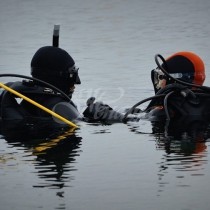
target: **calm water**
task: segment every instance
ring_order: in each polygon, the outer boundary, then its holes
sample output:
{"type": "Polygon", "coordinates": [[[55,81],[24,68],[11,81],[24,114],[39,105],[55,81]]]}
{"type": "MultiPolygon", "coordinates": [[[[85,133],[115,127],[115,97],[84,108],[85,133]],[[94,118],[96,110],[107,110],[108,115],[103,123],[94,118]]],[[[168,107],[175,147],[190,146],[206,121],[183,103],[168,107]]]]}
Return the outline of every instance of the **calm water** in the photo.
{"type": "MultiPolygon", "coordinates": [[[[34,139],[29,135],[25,133],[9,138],[0,135],[0,209],[5,210],[15,209],[19,210],[38,209],[107,210],[167,209],[176,210],[208,210],[210,203],[209,199],[210,177],[209,129],[205,128],[198,132],[191,132],[191,138],[186,132],[168,138],[162,133],[154,134],[154,128],[149,121],[142,120],[138,123],[122,124],[116,124],[109,126],[80,123],[80,129],[73,133],[69,130],[62,132],[49,134],[47,138],[39,136],[34,139]]],[[[73,98],[81,112],[85,109],[85,101],[91,96],[95,96],[99,100],[107,103],[116,109],[124,109],[153,94],[152,84],[150,80],[150,70],[155,67],[154,54],[159,53],[166,57],[175,52],[183,50],[193,51],[202,57],[205,63],[207,78],[204,85],[210,85],[210,59],[209,24],[210,2],[206,0],[197,1],[165,0],[150,1],[142,0],[97,0],[81,1],[65,0],[59,1],[51,0],[9,0],[5,1],[0,0],[0,73],[15,73],[29,75],[31,58],[38,48],[45,45],[51,45],[53,25],[57,23],[61,24],[60,46],[67,50],[74,58],[80,69],[81,85],[77,87],[73,98]]],[[[10,78],[1,78],[1,83],[16,79],[10,78]]],[[[185,123],[184,121],[173,127],[176,129],[185,123]]]]}

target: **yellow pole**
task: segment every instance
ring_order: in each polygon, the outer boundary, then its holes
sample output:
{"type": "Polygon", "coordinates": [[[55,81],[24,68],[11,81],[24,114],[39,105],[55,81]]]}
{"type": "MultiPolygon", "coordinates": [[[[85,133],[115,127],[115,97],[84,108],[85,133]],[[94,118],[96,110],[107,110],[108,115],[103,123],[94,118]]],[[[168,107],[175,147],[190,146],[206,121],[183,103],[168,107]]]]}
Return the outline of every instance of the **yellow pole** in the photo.
{"type": "Polygon", "coordinates": [[[69,125],[73,127],[78,128],[78,126],[65,118],[54,112],[38,103],[31,99],[14,90],[9,87],[5,85],[0,82],[0,87],[3,88],[8,91],[14,94],[30,103],[45,111],[55,117],[59,119],[69,125]]]}

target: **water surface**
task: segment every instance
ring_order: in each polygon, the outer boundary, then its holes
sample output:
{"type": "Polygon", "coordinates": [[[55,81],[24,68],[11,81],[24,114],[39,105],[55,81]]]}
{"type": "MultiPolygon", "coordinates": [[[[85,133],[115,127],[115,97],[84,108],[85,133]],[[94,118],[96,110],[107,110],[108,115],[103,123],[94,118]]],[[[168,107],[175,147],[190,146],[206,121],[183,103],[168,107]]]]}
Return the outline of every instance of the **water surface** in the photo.
{"type": "MultiPolygon", "coordinates": [[[[178,135],[165,136],[163,132],[154,132],[154,127],[145,119],[137,123],[106,125],[94,125],[80,122],[80,129],[73,133],[69,130],[60,133],[52,133],[44,137],[39,136],[34,139],[29,135],[25,134],[7,138],[2,135],[0,142],[0,197],[1,209],[7,210],[14,209],[72,209],[76,210],[87,209],[96,210],[101,209],[120,210],[135,209],[207,210],[209,203],[209,189],[210,169],[209,140],[208,127],[201,131],[189,133],[185,132],[178,135]]],[[[193,51],[202,57],[205,63],[207,78],[204,85],[209,85],[209,70],[210,66],[209,55],[210,44],[209,39],[210,29],[209,22],[210,3],[206,0],[197,1],[193,0],[184,2],[180,0],[175,1],[169,0],[148,1],[130,0],[120,0],[60,1],[50,0],[38,1],[9,0],[0,2],[0,73],[14,73],[30,75],[30,62],[33,55],[39,47],[52,44],[53,24],[61,24],[60,46],[70,53],[80,68],[79,72],[82,84],[77,87],[73,98],[81,112],[84,110],[86,101],[90,96],[95,96],[97,100],[103,101],[116,109],[122,109],[127,108],[139,101],[154,94],[150,77],[150,70],[156,67],[154,60],[154,54],[159,53],[166,57],[178,51],[184,50],[193,51]]],[[[15,81],[15,78],[1,78],[1,82],[15,81]]]]}

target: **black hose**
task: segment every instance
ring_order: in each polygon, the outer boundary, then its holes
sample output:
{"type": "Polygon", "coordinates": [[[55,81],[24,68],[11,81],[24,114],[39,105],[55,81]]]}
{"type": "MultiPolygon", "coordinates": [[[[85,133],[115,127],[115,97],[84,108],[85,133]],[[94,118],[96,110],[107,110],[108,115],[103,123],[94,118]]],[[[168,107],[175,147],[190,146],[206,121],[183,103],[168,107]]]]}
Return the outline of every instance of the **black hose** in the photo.
{"type": "Polygon", "coordinates": [[[168,100],[169,96],[173,94],[175,92],[173,91],[170,92],[165,96],[164,101],[164,108],[166,115],[166,120],[170,121],[170,117],[168,109],[168,100]]]}
{"type": "Polygon", "coordinates": [[[132,113],[135,108],[140,105],[146,102],[156,98],[163,97],[167,94],[158,94],[160,95],[156,95],[145,99],[140,101],[140,102],[137,103],[133,106],[126,112],[124,116],[124,120],[126,120],[127,116],[132,113]]]}
{"type": "Polygon", "coordinates": [[[160,89],[156,94],[156,95],[163,94],[163,93],[166,94],[170,92],[175,89],[179,89],[180,91],[187,88],[187,86],[184,86],[180,84],[176,83],[171,83],[173,84],[169,84],[165,86],[165,87],[160,89]]]}
{"type": "Polygon", "coordinates": [[[67,98],[67,101],[71,101],[71,100],[68,95],[66,95],[63,91],[48,83],[39,79],[23,75],[15,74],[0,74],[0,77],[15,77],[27,79],[35,81],[47,86],[48,87],[49,87],[55,91],[59,92],[60,94],[61,92],[62,97],[63,95],[66,100],[67,98]]]}

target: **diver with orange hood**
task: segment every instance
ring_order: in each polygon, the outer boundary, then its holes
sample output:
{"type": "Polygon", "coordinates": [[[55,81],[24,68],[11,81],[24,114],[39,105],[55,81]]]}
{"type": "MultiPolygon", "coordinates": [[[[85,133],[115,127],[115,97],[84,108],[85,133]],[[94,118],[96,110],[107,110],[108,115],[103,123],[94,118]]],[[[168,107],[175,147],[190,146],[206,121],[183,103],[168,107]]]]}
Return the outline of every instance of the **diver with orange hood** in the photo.
{"type": "MultiPolygon", "coordinates": [[[[156,95],[149,98],[151,101],[145,110],[146,116],[152,123],[152,128],[154,133],[165,133],[166,136],[172,136],[177,139],[179,139],[186,135],[195,140],[202,134],[203,136],[203,140],[209,138],[210,134],[209,128],[210,118],[210,88],[203,85],[205,78],[205,66],[203,60],[196,54],[192,52],[181,51],[174,54],[165,60],[161,55],[156,55],[155,60],[157,64],[157,68],[151,71],[151,77],[156,95]],[[161,60],[162,64],[158,61],[161,60]]],[[[132,107],[127,113],[129,115],[142,101],[132,107]]]]}
{"type": "MultiPolygon", "coordinates": [[[[151,78],[154,88],[155,96],[147,98],[137,103],[126,112],[123,117],[119,118],[124,122],[131,121],[137,121],[141,118],[137,117],[139,113],[146,113],[146,116],[149,120],[154,121],[167,120],[189,116],[202,118],[210,116],[210,88],[203,85],[205,78],[205,66],[203,61],[196,53],[185,51],[181,51],[172,55],[165,60],[161,55],[158,54],[154,57],[158,68],[151,70],[151,78]],[[147,101],[151,101],[144,111],[136,108],[147,101]],[[158,61],[161,60],[162,64],[158,61]]],[[[83,114],[89,119],[97,120],[97,115],[99,120],[104,120],[108,119],[108,112],[112,109],[107,105],[100,104],[99,102],[94,103],[92,102],[96,99],[92,98],[92,101],[87,103],[88,107],[83,114]]]]}
{"type": "Polygon", "coordinates": [[[166,94],[162,99],[162,97],[157,100],[153,99],[147,108],[147,112],[152,110],[154,116],[157,109],[163,107],[166,115],[167,119],[183,116],[206,116],[210,114],[209,106],[210,104],[210,88],[208,87],[202,86],[205,80],[205,68],[204,63],[199,56],[192,52],[187,52],[183,51],[174,54],[165,60],[162,56],[156,54],[156,60],[158,67],[151,72],[151,76],[156,96],[163,94],[166,94]],[[162,58],[163,64],[161,65],[159,64],[158,58],[162,58]]]}

